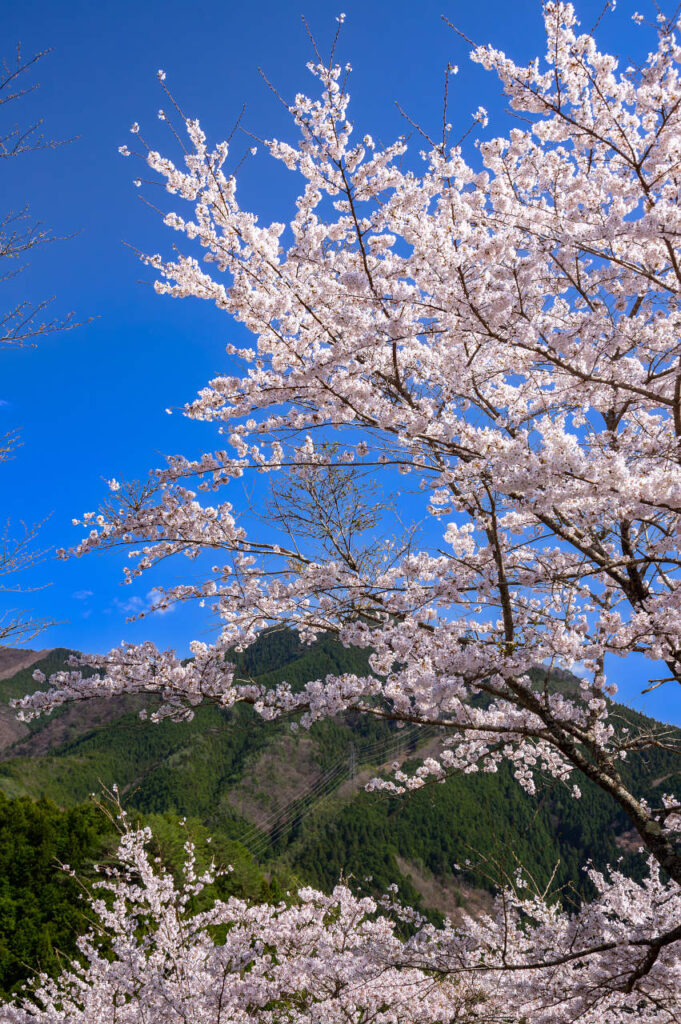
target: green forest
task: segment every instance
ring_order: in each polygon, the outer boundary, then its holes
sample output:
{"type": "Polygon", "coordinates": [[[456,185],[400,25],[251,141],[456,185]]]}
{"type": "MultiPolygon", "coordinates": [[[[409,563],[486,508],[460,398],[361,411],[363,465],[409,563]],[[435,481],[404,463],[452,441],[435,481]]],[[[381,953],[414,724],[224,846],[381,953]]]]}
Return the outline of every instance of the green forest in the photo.
{"type": "MultiPolygon", "coordinates": [[[[67,708],[35,722],[0,755],[0,990],[11,993],[37,970],[56,971],[61,959],[74,955],[76,938],[90,926],[79,896],[94,874],[94,865],[112,857],[117,844],[114,822],[91,797],[117,787],[127,813],[152,826],[161,857],[174,869],[179,866],[187,833],[195,839],[201,857],[232,864],[235,870],[217,883],[222,889],[260,900],[277,900],[303,883],[329,890],[343,876],[359,891],[380,893],[396,882],[403,898],[436,921],[459,907],[485,906],[489,896],[521,863],[540,886],[555,872],[556,897],[573,904],[590,892],[583,866],[588,860],[600,867],[623,860],[635,876],[642,868],[623,815],[609,798],[590,784],[582,785],[582,799],[574,801],[567,786],[548,780],[535,798],[522,791],[507,764],[494,774],[459,775],[401,797],[365,792],[362,784],[397,760],[406,769],[438,742],[437,730],[402,728],[376,717],[347,715],[293,733],[288,722],[265,723],[246,705],[227,710],[208,705],[198,708],[191,722],[154,724],[139,719],[139,697],[67,708]]],[[[292,633],[268,633],[240,657],[239,671],[269,686],[285,678],[296,687],[329,672],[365,669],[367,652],[346,650],[327,636],[304,648],[292,633]]],[[[645,759],[629,763],[627,774],[639,795],[653,801],[662,784],[674,786],[673,755],[649,750],[645,759]]],[[[32,673],[36,667],[48,674],[64,666],[71,652],[56,649],[35,665],[0,682],[1,702],[35,689],[32,673]]],[[[645,718],[616,705],[622,726],[645,725],[645,718]]],[[[566,675],[553,678],[553,686],[572,687],[575,679],[566,675]]]]}

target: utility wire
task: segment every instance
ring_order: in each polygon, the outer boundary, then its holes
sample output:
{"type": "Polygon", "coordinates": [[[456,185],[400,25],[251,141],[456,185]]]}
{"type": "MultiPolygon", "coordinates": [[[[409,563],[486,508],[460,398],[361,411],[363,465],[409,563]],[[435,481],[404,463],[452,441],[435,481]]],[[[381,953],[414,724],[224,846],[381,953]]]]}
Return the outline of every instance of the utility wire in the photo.
{"type": "Polygon", "coordinates": [[[414,726],[398,735],[390,736],[362,746],[356,746],[350,755],[351,765],[346,758],[338,759],[329,766],[321,777],[316,780],[306,792],[294,798],[282,808],[269,814],[258,824],[252,825],[236,840],[248,847],[254,856],[260,856],[268,847],[272,846],[295,821],[299,822],[317,808],[345,780],[344,776],[352,777],[361,763],[369,763],[380,757],[378,764],[390,759],[387,755],[390,750],[393,757],[404,749],[413,740],[426,739],[439,731],[437,725],[414,726]],[[275,825],[268,834],[267,829],[271,824],[275,825]]]}

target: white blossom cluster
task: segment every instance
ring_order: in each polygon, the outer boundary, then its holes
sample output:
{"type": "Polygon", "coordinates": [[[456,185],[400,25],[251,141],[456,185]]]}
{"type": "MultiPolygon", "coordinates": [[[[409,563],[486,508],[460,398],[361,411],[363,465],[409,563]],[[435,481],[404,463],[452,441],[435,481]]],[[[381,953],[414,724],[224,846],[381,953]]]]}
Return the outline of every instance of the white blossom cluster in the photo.
{"type": "Polygon", "coordinates": [[[92,891],[89,910],[99,926],[79,941],[79,956],[54,981],[43,974],[16,1000],[0,1007],[2,1024],[190,1024],[365,1024],[441,1024],[530,1020],[539,1024],[611,1024],[632,1018],[644,1024],[664,1024],[678,1020],[681,968],[667,937],[679,931],[679,890],[661,880],[655,864],[640,885],[614,871],[609,879],[591,870],[598,898],[579,912],[572,915],[532,894],[521,876],[498,897],[493,913],[437,928],[400,902],[393,890],[381,902],[355,896],[346,885],[338,885],[329,896],[309,888],[300,890],[292,903],[253,905],[232,896],[201,912],[192,911],[192,899],[216,878],[214,868],[199,874],[192,842],[185,843],[186,857],[181,885],[148,852],[150,830],[125,828],[118,852],[118,866],[107,869],[92,891]],[[411,938],[400,938],[397,922],[411,926],[411,938]],[[622,941],[621,927],[627,927],[628,941],[622,941]]]}
{"type": "Polygon", "coordinates": [[[0,1006],[2,1024],[146,1024],[219,1024],[282,1023],[337,1024],[370,1020],[380,1024],[426,1024],[447,1020],[479,997],[480,987],[454,977],[436,983],[422,970],[398,964],[403,945],[396,934],[395,922],[378,915],[375,900],[355,897],[346,886],[337,886],[329,896],[311,889],[300,889],[293,905],[252,905],[233,897],[200,913],[191,913],[192,898],[214,879],[214,870],[198,875],[192,843],[186,843],[187,855],[181,885],[148,854],[149,829],[125,830],[118,852],[119,864],[97,883],[89,907],[101,926],[79,941],[80,961],[75,961],[54,981],[42,975],[22,1000],[0,1006]]]}
{"type": "Polygon", "coordinates": [[[652,49],[638,67],[599,50],[593,34],[581,33],[571,3],[545,3],[546,58],[521,67],[493,47],[476,47],[471,58],[497,75],[518,123],[506,136],[479,140],[472,163],[459,147],[433,143],[419,172],[411,168],[405,139],[383,146],[352,133],[344,68],[311,63],[319,97],[297,96],[289,107],[298,137],[266,143],[269,154],[297,176],[301,191],[288,219],[266,224],[240,205],[226,142],[210,149],[198,122],[187,120],[188,152],[178,164],[152,149],[146,161],[164,184],[173,206],[164,219],[186,248],[171,259],[147,256],[161,294],[209,299],[253,333],[249,345],[228,348],[229,363],[184,410],[187,416],[216,426],[217,448],[197,459],[174,456],[143,485],[115,484],[102,511],[81,517],[88,532],[74,554],[121,546],[130,548],[129,584],[172,557],[194,561],[191,582],[157,591],[159,606],[198,600],[221,624],[214,642],[194,644],[191,663],[142,643],[90,660],[98,674],[58,673],[47,690],[15,702],[24,718],[100,693],[161,693],[164,713],[182,718],[202,699],[251,702],[265,717],[296,713],[305,725],[348,708],[442,728],[448,744],[413,775],[400,774],[387,784],[400,792],[458,772],[493,771],[505,759],[530,793],[543,772],[574,787],[584,775],[612,796],[673,886],[681,885],[681,854],[675,796],[652,808],[631,792],[621,771],[624,758],[667,743],[663,736],[626,731],[612,714],[605,659],[642,653],[672,687],[681,683],[681,49],[674,24],[660,17],[652,49]],[[249,535],[229,500],[209,504],[206,497],[252,472],[297,481],[345,472],[358,481],[383,478],[387,491],[409,486],[411,503],[431,524],[422,543],[385,532],[361,550],[341,523],[328,528],[326,549],[309,539],[334,511],[320,502],[316,525],[301,528],[294,506],[280,516],[281,537],[249,535]],[[328,675],[295,692],[286,683],[267,692],[238,677],[230,661],[267,627],[294,627],[305,641],[330,631],[345,645],[372,649],[370,675],[328,675]],[[556,690],[549,669],[577,664],[587,673],[580,687],[556,690]]]}

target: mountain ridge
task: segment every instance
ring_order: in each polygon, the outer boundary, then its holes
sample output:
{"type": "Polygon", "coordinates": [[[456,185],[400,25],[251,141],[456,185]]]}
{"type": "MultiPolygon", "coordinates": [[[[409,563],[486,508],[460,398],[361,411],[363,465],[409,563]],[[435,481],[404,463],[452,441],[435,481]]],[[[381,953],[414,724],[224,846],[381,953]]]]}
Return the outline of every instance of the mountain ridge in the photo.
{"type": "MultiPolygon", "coordinates": [[[[46,822],[47,833],[62,837],[21,855],[40,858],[36,867],[11,883],[8,898],[15,909],[3,916],[0,890],[0,987],[23,977],[21,965],[7,953],[9,966],[3,976],[3,920],[25,920],[32,937],[22,955],[24,963],[53,962],[50,943],[64,933],[54,915],[62,897],[53,896],[33,929],[36,871],[44,881],[45,893],[56,892],[44,849],[67,850],[77,841],[80,858],[67,854],[87,876],[96,845],[106,843],[87,806],[90,794],[117,783],[125,808],[153,826],[176,859],[182,855],[177,823],[183,817],[197,836],[210,836],[240,868],[235,884],[246,885],[253,898],[279,898],[276,879],[288,879],[290,892],[305,883],[330,891],[340,877],[351,878],[354,887],[377,895],[396,883],[404,899],[434,919],[488,908],[492,891],[522,863],[542,886],[553,874],[563,900],[579,900],[591,892],[582,866],[590,859],[600,869],[621,859],[634,878],[643,870],[626,817],[608,797],[587,781],[579,801],[554,780],[534,799],[520,788],[507,764],[495,774],[462,775],[400,797],[364,791],[363,784],[396,761],[407,770],[438,746],[437,727],[405,727],[352,712],[293,733],[285,721],[265,722],[246,704],[227,710],[209,704],[197,708],[192,722],[141,722],[139,716],[145,697],[120,697],[67,706],[27,724],[22,734],[0,752],[0,833],[8,844],[17,843],[14,832],[36,835],[35,819],[46,822]]],[[[368,651],[347,650],[327,636],[307,648],[292,634],[266,633],[242,657],[241,672],[269,686],[285,678],[296,687],[330,672],[366,671],[368,651]]],[[[623,767],[640,795],[658,801],[663,784],[673,788],[679,769],[671,753],[655,750],[623,767]]],[[[0,682],[3,714],[12,715],[5,702],[37,688],[32,673],[38,667],[48,675],[64,666],[72,651],[57,647],[0,682]]],[[[612,710],[636,728],[654,727],[654,721],[616,704],[612,710]]],[[[577,679],[553,676],[552,687],[577,686],[577,679]]]]}
{"type": "MultiPolygon", "coordinates": [[[[635,858],[627,822],[619,808],[589,783],[580,802],[555,783],[534,801],[519,788],[507,766],[494,776],[483,773],[454,777],[442,787],[430,787],[401,798],[365,793],[361,785],[396,761],[403,765],[433,753],[438,743],[436,727],[405,727],[352,712],[293,734],[285,721],[264,722],[244,704],[225,711],[211,704],[197,708],[192,723],[140,722],[138,712],[148,699],[129,696],[70,705],[28,724],[26,733],[0,751],[0,791],[9,796],[47,797],[66,809],[82,801],[101,786],[117,785],[128,806],[144,814],[174,813],[189,816],[245,844],[261,863],[284,863],[321,887],[333,885],[341,871],[363,872],[386,884],[406,880],[397,860],[412,863],[414,875],[425,872],[448,881],[454,864],[467,859],[463,837],[482,829],[498,829],[503,844],[532,863],[541,877],[548,876],[559,858],[563,864],[561,881],[586,891],[580,867],[590,855],[599,867],[620,857],[635,858]],[[385,859],[371,838],[374,832],[391,854],[385,859]],[[454,840],[441,826],[443,819],[459,830],[454,840]],[[370,863],[373,856],[383,865],[380,870],[370,863]]],[[[296,688],[329,672],[366,671],[368,651],[347,650],[327,635],[309,647],[288,631],[270,631],[239,657],[241,672],[270,687],[285,678],[296,688]]],[[[659,798],[660,786],[680,773],[671,753],[651,750],[644,761],[624,767],[645,798],[659,798]]],[[[47,674],[63,666],[72,652],[57,648],[0,683],[0,702],[36,688],[31,675],[37,666],[47,674]]],[[[654,720],[616,704],[613,711],[636,728],[654,727],[654,720]]],[[[474,889],[492,888],[484,870],[464,871],[462,881],[474,889]]],[[[552,687],[577,687],[578,679],[564,672],[552,676],[552,687]]],[[[486,857],[493,845],[487,836],[480,844],[486,857]]],[[[537,668],[535,677],[543,679],[544,668],[537,668]]]]}

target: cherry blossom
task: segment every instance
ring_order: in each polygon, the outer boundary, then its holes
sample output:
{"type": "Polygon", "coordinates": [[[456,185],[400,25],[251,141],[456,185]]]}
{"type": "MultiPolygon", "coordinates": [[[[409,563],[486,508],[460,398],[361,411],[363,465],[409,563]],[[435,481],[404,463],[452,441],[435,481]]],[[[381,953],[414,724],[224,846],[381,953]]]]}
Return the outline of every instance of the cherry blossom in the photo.
{"type": "Polygon", "coordinates": [[[360,1024],[368,1019],[384,1024],[528,1020],[535,1022],[619,1022],[633,1015],[644,1024],[676,1022],[681,966],[672,948],[681,931],[678,887],[662,881],[654,863],[642,885],[614,872],[610,878],[590,870],[598,897],[578,913],[569,914],[530,889],[521,872],[501,893],[492,913],[435,928],[390,892],[382,901],[356,896],[342,883],[328,895],[305,887],[293,900],[276,905],[250,904],[233,896],[198,913],[193,907],[195,898],[216,879],[215,865],[200,874],[192,841],[185,843],[186,859],[180,885],[148,850],[152,836],[148,828],[133,829],[124,818],[117,865],[104,871],[89,895],[90,911],[98,926],[79,940],[79,956],[54,980],[42,974],[19,999],[0,1008],[5,1024],[92,1024],[103,1021],[132,1024],[153,1020],[157,1024],[220,1024],[230,1022],[360,1024]],[[410,925],[412,937],[401,938],[397,923],[410,925]]]}
{"type": "MultiPolygon", "coordinates": [[[[445,133],[415,158],[403,137],[384,146],[356,133],[348,117],[347,69],[335,63],[310,62],[317,98],[299,95],[288,105],[297,137],[266,142],[268,153],[301,182],[296,207],[269,225],[240,205],[227,142],[210,147],[198,121],[186,119],[187,152],[179,163],[151,149],[145,159],[173,203],[164,220],[178,238],[177,256],[146,255],[159,295],[208,299],[252,333],[249,344],[228,346],[228,363],[185,408],[185,416],[215,425],[216,449],[196,459],[172,456],[141,485],[120,484],[101,509],[78,520],[87,533],[70,554],[128,547],[127,584],[171,559],[193,561],[191,580],[157,592],[162,606],[196,600],[221,623],[214,641],[193,643],[191,663],[143,643],[84,660],[99,672],[84,679],[77,668],[52,677],[49,689],[15,703],[25,719],[67,702],[125,692],[162,694],[158,716],[186,717],[200,700],[250,703],[266,718],[292,713],[305,725],[347,709],[443,728],[443,750],[414,773],[375,783],[401,791],[456,772],[493,771],[506,759],[528,792],[546,772],[578,792],[582,775],[596,783],[626,812],[656,870],[666,872],[670,908],[678,898],[681,863],[675,796],[651,808],[626,786],[621,761],[677,742],[662,733],[627,731],[612,713],[605,660],[637,653],[656,663],[667,686],[681,683],[681,304],[679,173],[681,169],[681,49],[673,22],[660,18],[648,57],[634,67],[600,50],[592,33],[581,33],[572,4],[548,1],[545,5],[546,57],[521,66],[492,46],[474,47],[471,59],[497,76],[518,124],[504,136],[479,139],[472,158],[445,133]],[[239,676],[233,656],[271,626],[294,628],[306,642],[327,631],[345,645],[371,649],[370,674],[328,675],[295,692],[285,683],[268,691],[239,676]],[[345,525],[333,513],[342,486],[361,489],[368,476],[396,496],[403,476],[428,530],[397,530],[388,513],[363,536],[359,503],[345,525]],[[271,529],[247,530],[233,482],[252,473],[272,479],[273,495],[298,489],[271,529]],[[556,690],[550,670],[579,663],[587,672],[579,686],[556,690]]],[[[604,996],[590,1020],[614,1021],[623,1006],[654,1020],[653,1007],[667,1006],[679,938],[654,897],[639,899],[615,873],[586,919],[585,941],[611,934],[594,970],[577,970],[584,1000],[604,996]],[[628,950],[618,975],[613,960],[622,943],[628,950]]],[[[547,902],[536,911],[544,962],[553,964],[560,992],[577,969],[557,960],[575,933],[547,902]]],[[[518,904],[512,935],[523,964],[525,904],[518,904]]],[[[549,1019],[550,986],[537,995],[532,1020],[549,1019]]],[[[473,122],[483,128],[489,115],[480,107],[473,122]]],[[[491,958],[515,976],[516,964],[491,958]]]]}
{"type": "Polygon", "coordinates": [[[139,1024],[152,1020],[157,1024],[227,1024],[233,1022],[317,1022],[327,1024],[373,1020],[380,1024],[431,1024],[467,1014],[466,1007],[482,998],[482,985],[453,977],[434,980],[426,971],[398,964],[404,946],[396,934],[396,922],[378,914],[375,900],[355,897],[345,885],[338,885],[330,895],[302,888],[293,903],[251,905],[237,898],[214,902],[206,912],[192,912],[192,901],[215,877],[214,869],[198,874],[193,845],[187,842],[184,875],[178,888],[171,875],[150,856],[147,848],[152,837],[148,829],[132,829],[126,825],[118,852],[119,864],[95,884],[89,906],[100,926],[79,941],[80,960],[75,961],[55,980],[41,976],[26,998],[0,1009],[5,1024],[54,1024],[58,1021],[81,1024],[110,1021],[120,1024],[139,1024]]]}

